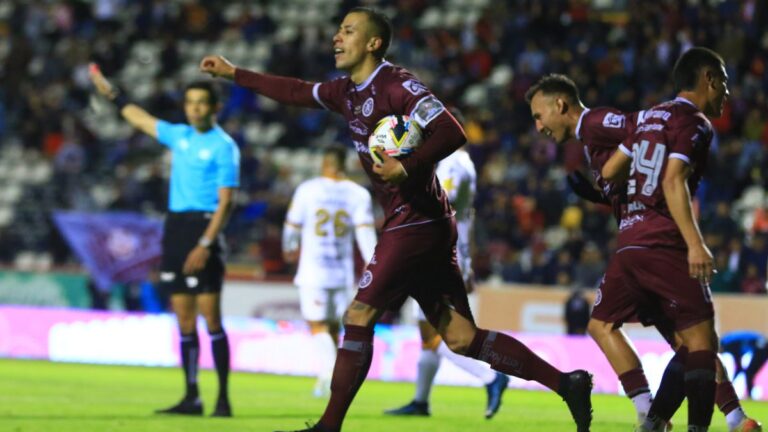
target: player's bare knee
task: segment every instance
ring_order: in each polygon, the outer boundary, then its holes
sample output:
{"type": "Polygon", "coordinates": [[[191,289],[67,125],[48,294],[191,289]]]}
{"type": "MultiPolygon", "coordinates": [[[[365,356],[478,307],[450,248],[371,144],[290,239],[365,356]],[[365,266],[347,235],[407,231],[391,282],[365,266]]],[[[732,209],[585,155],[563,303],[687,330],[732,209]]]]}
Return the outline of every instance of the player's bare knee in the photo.
{"type": "Polygon", "coordinates": [[[367,327],[372,327],[379,315],[377,309],[373,308],[373,307],[357,301],[353,301],[344,313],[343,321],[344,325],[351,325],[367,327]]]}
{"type": "Polygon", "coordinates": [[[596,340],[601,339],[610,334],[613,329],[613,324],[602,321],[594,319],[590,319],[587,326],[587,330],[589,334],[592,338],[596,340]]]}
{"type": "Polygon", "coordinates": [[[207,329],[209,334],[217,333],[217,332],[221,331],[222,327],[222,323],[221,318],[217,316],[213,317],[205,316],[207,329]]]}

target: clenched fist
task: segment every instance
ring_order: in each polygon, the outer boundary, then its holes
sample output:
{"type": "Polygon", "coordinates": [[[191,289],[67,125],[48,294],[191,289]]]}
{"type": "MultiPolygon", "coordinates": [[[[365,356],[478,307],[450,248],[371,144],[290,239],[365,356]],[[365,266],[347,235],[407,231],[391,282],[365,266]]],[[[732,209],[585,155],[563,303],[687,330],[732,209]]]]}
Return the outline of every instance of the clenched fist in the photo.
{"type": "Polygon", "coordinates": [[[236,67],[223,56],[207,56],[202,59],[199,67],[201,72],[210,74],[213,77],[221,77],[229,79],[234,79],[234,76],[236,67]]]}

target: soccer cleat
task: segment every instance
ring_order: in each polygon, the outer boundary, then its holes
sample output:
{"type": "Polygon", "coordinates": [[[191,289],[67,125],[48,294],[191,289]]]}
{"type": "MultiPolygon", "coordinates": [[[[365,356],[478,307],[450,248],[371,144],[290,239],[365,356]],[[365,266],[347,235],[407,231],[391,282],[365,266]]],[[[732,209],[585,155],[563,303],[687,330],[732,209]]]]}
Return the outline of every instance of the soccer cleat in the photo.
{"type": "Polygon", "coordinates": [[[198,415],[198,416],[203,414],[203,408],[201,400],[198,398],[191,399],[185,398],[182,401],[175,405],[165,409],[160,409],[155,411],[156,414],[166,414],[189,415],[198,415]]]}
{"type": "Polygon", "coordinates": [[[507,388],[509,382],[509,378],[507,375],[497,372],[494,380],[490,383],[486,385],[487,397],[488,395],[487,405],[485,413],[485,418],[490,419],[497,413],[500,407],[503,393],[507,388]]]}
{"type": "Polygon", "coordinates": [[[384,414],[390,415],[401,416],[430,416],[429,406],[428,402],[419,402],[414,400],[407,404],[399,408],[392,409],[384,411],[384,414]]]}
{"type": "Polygon", "coordinates": [[[276,432],[339,432],[338,430],[334,430],[325,428],[318,423],[314,424],[314,426],[311,422],[307,422],[304,424],[308,427],[307,428],[299,430],[291,431],[273,431],[276,432]]]}
{"type": "Polygon", "coordinates": [[[211,417],[232,417],[232,410],[228,400],[224,399],[219,399],[216,405],[215,409],[211,415],[211,417]]]}
{"type": "Polygon", "coordinates": [[[589,432],[592,419],[591,392],[593,384],[591,374],[584,370],[577,370],[572,372],[563,374],[561,377],[559,394],[567,404],[573,418],[577,425],[577,432],[589,432]]]}
{"type": "Polygon", "coordinates": [[[745,418],[738,426],[729,432],[763,432],[762,425],[760,422],[750,418],[745,418]]]}

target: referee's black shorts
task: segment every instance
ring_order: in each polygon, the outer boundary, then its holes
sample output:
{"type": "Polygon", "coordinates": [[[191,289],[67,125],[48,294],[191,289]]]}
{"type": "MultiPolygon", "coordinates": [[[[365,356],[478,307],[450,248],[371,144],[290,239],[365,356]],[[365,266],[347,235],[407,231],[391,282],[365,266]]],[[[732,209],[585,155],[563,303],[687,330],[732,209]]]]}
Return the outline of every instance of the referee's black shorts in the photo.
{"type": "Polygon", "coordinates": [[[162,256],[160,274],[160,287],[168,294],[196,294],[221,292],[225,270],[223,252],[223,239],[221,235],[209,246],[210,256],[203,270],[195,274],[188,275],[183,274],[183,267],[188,255],[197,245],[199,240],[204,233],[212,216],[212,212],[169,212],[165,219],[162,243],[162,256]]]}

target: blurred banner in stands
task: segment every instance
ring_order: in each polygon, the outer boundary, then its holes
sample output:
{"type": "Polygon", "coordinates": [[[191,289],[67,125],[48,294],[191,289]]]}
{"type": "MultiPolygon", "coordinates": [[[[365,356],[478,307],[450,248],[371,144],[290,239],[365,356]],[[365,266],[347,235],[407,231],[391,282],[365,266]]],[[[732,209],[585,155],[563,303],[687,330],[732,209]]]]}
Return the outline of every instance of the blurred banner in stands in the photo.
{"type": "Polygon", "coordinates": [[[97,287],[106,292],[114,283],[139,282],[145,279],[152,268],[159,263],[161,251],[162,221],[150,218],[140,213],[126,212],[92,213],[76,212],[54,212],[54,219],[63,236],[82,264],[91,275],[97,287]]]}

